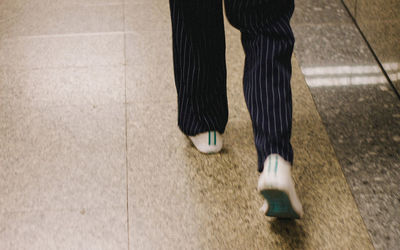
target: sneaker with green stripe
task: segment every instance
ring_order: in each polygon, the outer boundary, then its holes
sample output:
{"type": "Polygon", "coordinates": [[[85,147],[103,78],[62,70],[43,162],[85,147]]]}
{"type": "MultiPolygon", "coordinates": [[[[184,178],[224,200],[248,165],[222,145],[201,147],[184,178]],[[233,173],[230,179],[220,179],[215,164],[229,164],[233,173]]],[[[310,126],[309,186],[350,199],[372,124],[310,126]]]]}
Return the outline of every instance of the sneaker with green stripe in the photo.
{"type": "Polygon", "coordinates": [[[208,154],[213,153],[217,153],[222,149],[223,143],[222,135],[219,132],[215,131],[206,131],[208,132],[201,133],[195,136],[188,136],[194,145],[200,152],[208,154]]]}
{"type": "Polygon", "coordinates": [[[264,162],[264,168],[259,178],[258,185],[258,190],[265,200],[265,202],[261,210],[264,213],[268,216],[282,218],[300,219],[303,215],[303,211],[302,206],[296,192],[294,182],[291,175],[291,164],[287,161],[277,154],[270,154],[264,162]]]}

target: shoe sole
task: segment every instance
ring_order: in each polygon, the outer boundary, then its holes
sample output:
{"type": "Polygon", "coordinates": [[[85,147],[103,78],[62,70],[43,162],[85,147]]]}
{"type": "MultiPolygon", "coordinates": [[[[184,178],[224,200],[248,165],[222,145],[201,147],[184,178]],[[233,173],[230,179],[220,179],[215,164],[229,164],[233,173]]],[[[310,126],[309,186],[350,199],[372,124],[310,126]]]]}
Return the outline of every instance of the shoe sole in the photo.
{"type": "Polygon", "coordinates": [[[300,217],[294,210],[287,194],[283,191],[275,189],[268,189],[270,190],[265,190],[261,191],[261,193],[268,203],[268,209],[266,215],[272,217],[285,218],[300,219],[300,217]]]}

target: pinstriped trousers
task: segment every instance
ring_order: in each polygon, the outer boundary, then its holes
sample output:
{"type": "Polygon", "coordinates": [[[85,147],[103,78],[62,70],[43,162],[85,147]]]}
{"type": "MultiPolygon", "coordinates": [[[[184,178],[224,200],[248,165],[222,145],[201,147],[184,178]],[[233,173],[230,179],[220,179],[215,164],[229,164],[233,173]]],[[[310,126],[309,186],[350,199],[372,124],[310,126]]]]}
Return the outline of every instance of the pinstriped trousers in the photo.
{"type": "MultiPolygon", "coordinates": [[[[293,151],[290,141],[292,125],[292,100],[290,82],[292,70],[291,65],[291,56],[293,51],[294,39],[289,22],[294,10],[294,0],[225,0],[225,9],[228,20],[233,26],[241,31],[241,39],[245,55],[245,62],[243,80],[243,87],[246,104],[250,114],[258,157],[258,171],[262,172],[264,162],[268,155],[274,153],[279,154],[288,161],[293,163],[293,151]]],[[[222,0],[170,0],[170,7],[172,24],[174,72],[176,88],[178,95],[178,126],[185,135],[195,135],[203,132],[215,130],[223,134],[228,118],[228,107],[226,87],[225,39],[223,17],[222,0]]]]}

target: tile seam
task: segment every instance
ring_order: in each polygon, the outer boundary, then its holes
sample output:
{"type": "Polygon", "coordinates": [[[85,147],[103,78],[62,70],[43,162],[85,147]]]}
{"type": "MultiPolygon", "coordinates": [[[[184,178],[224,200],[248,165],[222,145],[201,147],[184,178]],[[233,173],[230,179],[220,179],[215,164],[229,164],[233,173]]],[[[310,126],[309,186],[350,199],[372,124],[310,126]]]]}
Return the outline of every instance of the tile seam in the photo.
{"type": "Polygon", "coordinates": [[[127,105],[128,107],[127,98],[127,90],[126,63],[127,59],[126,54],[126,26],[125,17],[126,5],[126,1],[124,0],[123,3],[123,14],[122,12],[123,18],[123,48],[124,72],[125,98],[124,102],[125,112],[125,152],[126,160],[125,158],[126,174],[126,212],[127,216],[126,220],[127,224],[127,249],[129,250],[130,248],[130,234],[129,213],[129,178],[128,173],[129,175],[128,154],[128,124],[127,105]]]}

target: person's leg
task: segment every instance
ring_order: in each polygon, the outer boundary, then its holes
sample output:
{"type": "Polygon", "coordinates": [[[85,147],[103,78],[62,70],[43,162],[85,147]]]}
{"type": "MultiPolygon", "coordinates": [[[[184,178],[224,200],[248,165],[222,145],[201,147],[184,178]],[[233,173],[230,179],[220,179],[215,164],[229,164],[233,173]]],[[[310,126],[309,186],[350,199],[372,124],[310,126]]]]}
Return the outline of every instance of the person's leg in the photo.
{"type": "Polygon", "coordinates": [[[291,76],[291,58],[294,42],[294,38],[289,22],[294,9],[294,0],[260,0],[256,1],[236,0],[225,0],[226,12],[228,19],[232,25],[240,30],[242,35],[242,42],[246,57],[243,81],[243,85],[246,103],[252,120],[255,143],[258,155],[258,169],[261,173],[267,156],[274,153],[278,154],[291,163],[293,162],[293,151],[290,143],[292,119],[292,102],[290,82],[291,76]]]}
{"type": "MultiPolygon", "coordinates": [[[[212,145],[215,143],[215,133],[211,135],[206,135],[209,131],[217,131],[222,134],[226,127],[228,116],[228,110],[226,88],[225,41],[222,5],[222,0],[170,0],[170,5],[173,36],[173,51],[175,82],[178,95],[178,125],[182,132],[189,136],[194,136],[202,133],[206,134],[205,139],[212,145]]],[[[195,137],[199,140],[203,140],[202,137],[195,137]]],[[[195,143],[197,142],[192,137],[191,139],[195,143]]]]}
{"type": "Polygon", "coordinates": [[[268,216],[292,218],[300,218],[303,213],[302,207],[296,193],[294,184],[291,174],[291,166],[293,162],[293,151],[290,142],[292,118],[292,102],[290,82],[291,76],[291,56],[293,51],[294,39],[289,22],[294,9],[294,0],[259,0],[255,1],[243,0],[225,0],[226,13],[231,24],[240,30],[242,35],[242,42],[246,57],[243,81],[243,85],[246,103],[252,120],[255,143],[258,155],[258,169],[261,173],[258,183],[258,191],[266,200],[262,209],[268,216]]]}

